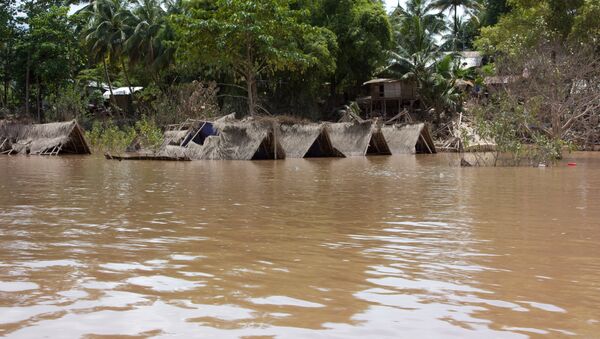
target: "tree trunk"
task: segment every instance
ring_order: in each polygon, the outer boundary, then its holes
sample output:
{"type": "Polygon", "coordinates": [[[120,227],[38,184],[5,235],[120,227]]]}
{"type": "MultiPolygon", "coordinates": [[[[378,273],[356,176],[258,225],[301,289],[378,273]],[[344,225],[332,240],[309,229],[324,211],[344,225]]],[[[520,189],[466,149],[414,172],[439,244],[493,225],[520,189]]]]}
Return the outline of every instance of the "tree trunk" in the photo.
{"type": "Polygon", "coordinates": [[[330,95],[332,98],[336,96],[337,89],[336,88],[336,79],[335,75],[336,74],[332,75],[330,85],[330,95]]]}
{"type": "Polygon", "coordinates": [[[252,116],[255,114],[255,98],[254,94],[255,94],[254,88],[255,84],[255,73],[253,68],[254,64],[252,47],[250,43],[247,43],[246,50],[246,55],[245,75],[246,83],[247,87],[248,105],[248,110],[249,108],[248,114],[252,116]]]}
{"type": "Polygon", "coordinates": [[[103,57],[103,62],[104,70],[106,78],[108,84],[111,97],[111,102],[112,100],[113,104],[116,104],[116,100],[113,93],[112,83],[111,83],[108,71],[105,57],[103,57]]]}
{"type": "Polygon", "coordinates": [[[457,11],[457,7],[455,4],[454,9],[454,35],[455,33],[454,42],[454,50],[455,52],[458,51],[458,22],[457,11]]]}
{"type": "Polygon", "coordinates": [[[247,71],[246,74],[247,93],[248,103],[248,114],[252,116],[255,114],[255,109],[254,84],[255,81],[254,76],[251,71],[247,71]]]}
{"type": "Polygon", "coordinates": [[[9,81],[7,77],[4,82],[4,103],[7,108],[8,106],[8,93],[9,81]]]}
{"type": "Polygon", "coordinates": [[[552,134],[552,138],[556,140],[560,139],[562,135],[562,129],[561,116],[559,112],[554,112],[553,111],[551,120],[552,134]]]}
{"type": "Polygon", "coordinates": [[[30,58],[29,54],[28,54],[26,66],[26,70],[25,89],[25,110],[26,116],[29,116],[29,89],[30,67],[30,58]]]}
{"type": "Polygon", "coordinates": [[[8,65],[7,67],[8,59],[8,49],[10,49],[10,45],[8,45],[6,53],[1,57],[4,59],[3,68],[3,77],[4,75],[3,82],[3,100],[2,105],[3,107],[8,106],[7,94],[8,78],[8,65]]]}
{"type": "Polygon", "coordinates": [[[37,91],[36,100],[37,118],[39,123],[42,123],[41,108],[41,90],[40,79],[39,74],[36,78],[36,85],[37,91]]]}
{"type": "Polygon", "coordinates": [[[125,64],[123,60],[121,60],[121,62],[123,70],[124,75],[130,92],[130,96],[132,101],[132,106],[133,112],[135,115],[135,108],[134,101],[135,101],[133,88],[132,88],[130,80],[128,74],[125,64]]]}
{"type": "Polygon", "coordinates": [[[8,72],[8,51],[11,47],[9,43],[6,49],[4,54],[2,56],[3,60],[4,58],[3,69],[3,101],[2,106],[7,108],[8,104],[8,81],[9,77],[8,72]]]}

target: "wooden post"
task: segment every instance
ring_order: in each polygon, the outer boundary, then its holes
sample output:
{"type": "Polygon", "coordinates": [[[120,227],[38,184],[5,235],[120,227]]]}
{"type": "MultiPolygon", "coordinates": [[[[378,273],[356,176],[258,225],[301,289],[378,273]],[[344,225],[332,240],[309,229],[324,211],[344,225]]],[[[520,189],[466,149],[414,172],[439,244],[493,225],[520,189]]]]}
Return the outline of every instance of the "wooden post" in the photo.
{"type": "MultiPolygon", "coordinates": [[[[189,146],[189,142],[193,141],[196,137],[199,134],[206,124],[206,122],[205,121],[202,125],[196,132],[192,137],[186,146],[186,148],[188,144],[189,146]]],[[[187,136],[181,141],[180,146],[183,146],[183,142],[184,143],[187,136]]]]}
{"type": "Polygon", "coordinates": [[[273,142],[274,156],[274,160],[277,160],[277,123],[275,122],[273,122],[273,142]]]}
{"type": "Polygon", "coordinates": [[[387,115],[387,100],[384,98],[382,102],[383,108],[383,110],[382,111],[384,120],[386,119],[387,115]]]}
{"type": "Polygon", "coordinates": [[[430,154],[434,154],[433,153],[425,138],[424,138],[422,134],[420,134],[419,138],[420,136],[420,138],[425,144],[430,154]]]}
{"type": "Polygon", "coordinates": [[[30,72],[30,55],[28,51],[28,54],[26,68],[25,91],[25,112],[26,116],[29,116],[29,92],[30,88],[29,84],[30,72]]]}

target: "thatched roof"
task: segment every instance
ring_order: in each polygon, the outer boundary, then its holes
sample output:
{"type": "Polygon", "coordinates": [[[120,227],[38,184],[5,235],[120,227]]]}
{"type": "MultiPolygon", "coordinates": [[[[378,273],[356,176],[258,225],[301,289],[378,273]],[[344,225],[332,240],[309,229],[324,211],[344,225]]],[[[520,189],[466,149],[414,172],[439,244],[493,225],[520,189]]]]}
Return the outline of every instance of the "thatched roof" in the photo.
{"type": "Polygon", "coordinates": [[[348,157],[351,156],[365,156],[367,151],[371,137],[372,131],[372,123],[368,121],[361,123],[356,122],[354,123],[332,123],[328,125],[331,141],[334,147],[348,157]]]}
{"type": "Polygon", "coordinates": [[[347,157],[354,156],[360,156],[380,154],[390,154],[384,137],[374,125],[371,121],[363,121],[365,122],[343,123],[332,123],[328,125],[331,141],[333,146],[347,157]]]}
{"type": "Polygon", "coordinates": [[[326,157],[343,157],[343,154],[334,148],[331,142],[328,130],[324,124],[281,124],[278,128],[276,136],[282,147],[285,152],[286,158],[326,157]]]}
{"type": "Polygon", "coordinates": [[[387,126],[382,127],[381,130],[386,140],[392,154],[404,154],[427,153],[436,153],[434,143],[430,135],[429,130],[427,125],[423,123],[418,123],[416,124],[410,124],[387,126]]]}
{"type": "Polygon", "coordinates": [[[177,145],[181,144],[189,133],[189,129],[184,129],[186,130],[181,130],[165,131],[164,134],[164,139],[166,144],[171,145],[177,145]]]}
{"type": "Polygon", "coordinates": [[[235,113],[232,113],[221,117],[214,121],[217,123],[229,122],[233,122],[236,121],[235,113]]]}
{"type": "Polygon", "coordinates": [[[164,140],[161,148],[164,148],[169,145],[176,146],[186,146],[191,140],[199,144],[203,144],[205,138],[216,134],[213,128],[213,122],[191,119],[187,119],[186,121],[179,124],[167,126],[167,129],[164,133],[164,140]]]}
{"type": "Polygon", "coordinates": [[[85,139],[83,130],[75,120],[74,121],[43,124],[29,125],[14,123],[0,123],[0,152],[11,154],[32,154],[47,155],[70,154],[91,154],[90,147],[85,139]]]}
{"type": "Polygon", "coordinates": [[[188,154],[191,159],[198,160],[252,160],[275,159],[283,159],[285,154],[281,146],[274,136],[274,124],[258,121],[233,121],[228,119],[220,120],[214,122],[214,126],[218,132],[218,136],[210,136],[206,138],[203,145],[194,144],[190,143],[188,147],[188,154]]]}

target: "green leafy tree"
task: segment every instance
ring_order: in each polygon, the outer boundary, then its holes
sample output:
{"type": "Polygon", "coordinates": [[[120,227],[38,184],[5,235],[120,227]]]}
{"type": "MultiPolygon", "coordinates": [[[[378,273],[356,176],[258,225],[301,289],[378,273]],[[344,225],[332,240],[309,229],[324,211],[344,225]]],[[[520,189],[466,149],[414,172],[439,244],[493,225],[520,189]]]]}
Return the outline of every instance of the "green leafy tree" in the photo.
{"type": "Polygon", "coordinates": [[[36,10],[34,15],[26,18],[27,26],[18,41],[16,48],[16,55],[15,68],[19,78],[25,80],[19,82],[18,86],[24,89],[26,113],[29,113],[30,99],[30,88],[34,85],[36,90],[35,105],[37,109],[38,120],[44,121],[42,101],[46,95],[59,93],[63,87],[67,86],[70,80],[74,79],[75,75],[82,65],[83,58],[80,52],[78,41],[75,37],[75,28],[68,16],[68,7],[58,7],[54,6],[44,10],[36,10]]]}
{"type": "Polygon", "coordinates": [[[542,41],[549,41],[551,38],[545,17],[548,15],[549,10],[548,6],[541,4],[542,5],[525,8],[521,6],[515,6],[511,12],[501,17],[496,25],[482,28],[480,36],[475,42],[476,48],[490,55],[500,54],[514,56],[542,41]]]}
{"type": "Polygon", "coordinates": [[[501,16],[509,12],[511,8],[508,0],[486,0],[485,5],[483,10],[484,12],[482,23],[483,26],[488,26],[495,25],[499,20],[501,16]]]}
{"type": "Polygon", "coordinates": [[[600,45],[600,1],[592,0],[586,0],[584,4],[580,7],[579,14],[574,18],[573,25],[571,32],[571,40],[598,46],[600,45]]]}
{"type": "Polygon", "coordinates": [[[15,48],[19,35],[19,31],[16,20],[16,2],[13,0],[8,0],[0,3],[0,77],[3,87],[3,92],[0,98],[0,107],[7,107],[9,99],[9,85],[14,76],[13,71],[15,48]]]}
{"type": "Polygon", "coordinates": [[[392,31],[390,22],[381,2],[368,0],[321,0],[316,2],[315,9],[313,13],[313,22],[317,25],[327,28],[335,34],[338,48],[335,53],[335,59],[336,69],[330,82],[332,94],[351,91],[355,89],[365,81],[370,79],[375,71],[386,63],[386,51],[392,47],[392,31]]]}
{"type": "Polygon", "coordinates": [[[600,6],[596,0],[575,0],[571,1],[555,0],[542,0],[538,1],[524,0],[510,0],[511,11],[502,16],[496,25],[482,28],[480,37],[475,44],[477,48],[489,54],[498,54],[514,56],[541,44],[553,42],[565,43],[576,42],[593,43],[598,41],[600,29],[600,6]]]}
{"type": "Polygon", "coordinates": [[[68,7],[51,7],[47,12],[43,12],[37,15],[30,20],[30,27],[29,36],[33,49],[32,59],[35,71],[48,86],[61,87],[74,78],[76,72],[81,65],[82,59],[78,46],[78,42],[74,33],[75,29],[68,17],[68,7]]]}
{"type": "Polygon", "coordinates": [[[259,76],[285,70],[302,72],[312,65],[320,63],[317,57],[304,49],[304,36],[319,35],[320,29],[303,22],[301,18],[302,12],[292,9],[288,0],[267,0],[258,2],[246,0],[234,1],[218,0],[209,4],[203,3],[191,9],[184,15],[177,16],[175,21],[179,27],[178,33],[182,43],[179,49],[180,56],[186,60],[200,59],[225,71],[230,70],[246,84],[248,114],[254,114],[259,109],[257,83],[259,76]]]}

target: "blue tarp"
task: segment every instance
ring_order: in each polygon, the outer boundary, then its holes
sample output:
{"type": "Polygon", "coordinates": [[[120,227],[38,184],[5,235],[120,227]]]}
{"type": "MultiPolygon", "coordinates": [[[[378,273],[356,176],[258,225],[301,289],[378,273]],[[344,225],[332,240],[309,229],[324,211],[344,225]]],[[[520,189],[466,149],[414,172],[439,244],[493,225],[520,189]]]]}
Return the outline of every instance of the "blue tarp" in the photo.
{"type": "Polygon", "coordinates": [[[194,143],[202,145],[207,137],[218,135],[216,130],[211,122],[201,122],[200,124],[201,128],[199,132],[195,131],[187,136],[182,145],[185,146],[191,141],[194,141],[194,143]]]}

